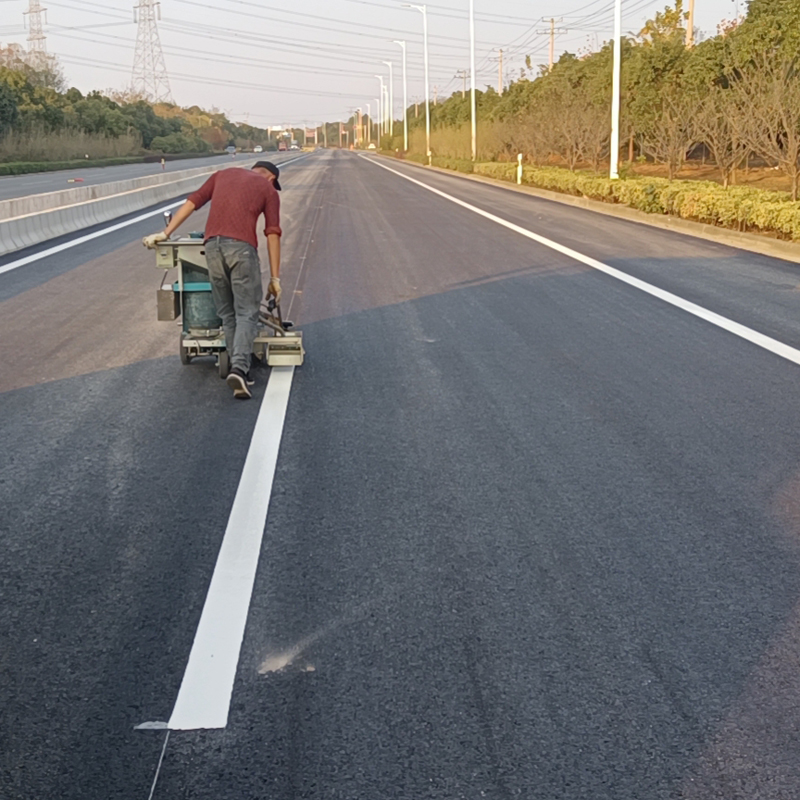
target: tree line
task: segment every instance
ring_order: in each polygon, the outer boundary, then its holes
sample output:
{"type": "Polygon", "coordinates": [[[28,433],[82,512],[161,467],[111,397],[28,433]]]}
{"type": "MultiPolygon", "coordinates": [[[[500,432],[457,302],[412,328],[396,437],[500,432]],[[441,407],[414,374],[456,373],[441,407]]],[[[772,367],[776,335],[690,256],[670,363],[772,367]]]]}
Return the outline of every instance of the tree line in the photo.
{"type": "Polygon", "coordinates": [[[6,147],[0,147],[0,157],[9,158],[27,142],[33,140],[45,142],[68,139],[83,143],[124,142],[124,147],[134,153],[144,151],[172,154],[201,153],[221,150],[230,145],[248,148],[259,145],[265,148],[274,147],[267,130],[232,122],[222,112],[205,110],[196,106],[185,108],[166,103],[154,104],[129,92],[93,92],[84,94],[75,88],[68,88],[54,61],[43,69],[35,69],[20,58],[13,60],[4,58],[0,67],[0,139],[5,139],[6,147]]]}
{"type": "MultiPolygon", "coordinates": [[[[622,120],[623,157],[665,164],[671,180],[691,154],[703,153],[716,163],[725,186],[736,181],[736,171],[752,161],[777,168],[790,179],[795,200],[800,186],[800,0],[751,0],[744,17],[721,24],[716,35],[687,48],[686,43],[686,15],[680,0],[650,19],[638,36],[623,39],[622,120]]],[[[613,47],[611,41],[596,53],[564,54],[552,68],[534,76],[530,67],[501,94],[491,89],[478,93],[479,159],[502,161],[522,152],[530,164],[541,165],[556,161],[573,170],[583,164],[598,171],[609,159],[613,47]]],[[[469,159],[469,98],[457,93],[432,108],[433,154],[469,159]]],[[[424,150],[424,119],[410,114],[411,150],[424,150]]],[[[396,136],[389,146],[402,148],[402,140],[396,136]]]]}

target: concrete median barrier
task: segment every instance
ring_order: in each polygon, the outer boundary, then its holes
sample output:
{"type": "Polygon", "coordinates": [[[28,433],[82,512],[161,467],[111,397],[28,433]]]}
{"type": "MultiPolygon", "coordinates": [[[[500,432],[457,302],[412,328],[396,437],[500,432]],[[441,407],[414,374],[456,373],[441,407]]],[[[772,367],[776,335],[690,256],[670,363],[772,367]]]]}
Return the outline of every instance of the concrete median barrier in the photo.
{"type": "Polygon", "coordinates": [[[210,174],[220,169],[241,166],[246,162],[230,163],[95,185],[0,201],[0,256],[133,213],[149,206],[174,199],[197,189],[210,174]]]}

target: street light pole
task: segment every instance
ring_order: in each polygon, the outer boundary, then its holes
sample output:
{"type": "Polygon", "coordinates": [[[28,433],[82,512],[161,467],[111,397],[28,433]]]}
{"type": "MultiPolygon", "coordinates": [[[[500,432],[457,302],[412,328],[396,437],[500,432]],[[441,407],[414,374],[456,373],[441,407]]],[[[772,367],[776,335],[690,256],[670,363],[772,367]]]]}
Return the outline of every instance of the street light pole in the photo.
{"type": "Polygon", "coordinates": [[[621,70],[621,31],[622,23],[621,0],[616,0],[615,7],[615,20],[613,66],[612,124],[610,148],[610,179],[615,180],[619,179],[620,118],[621,70]]]}
{"type": "Polygon", "coordinates": [[[385,132],[384,127],[384,120],[385,120],[383,104],[384,92],[384,79],[382,75],[378,75],[374,76],[380,81],[381,90],[380,91],[380,112],[379,117],[380,121],[379,136],[385,132]]]}
{"type": "Polygon", "coordinates": [[[389,114],[389,132],[390,136],[393,136],[393,114],[394,110],[393,99],[393,62],[389,61],[382,62],[389,67],[389,86],[388,90],[389,96],[389,102],[388,106],[389,114]]]}
{"type": "Polygon", "coordinates": [[[694,46],[694,16],[695,4],[694,0],[689,0],[686,35],[686,47],[690,48],[694,46]]]}
{"type": "Polygon", "coordinates": [[[404,151],[408,151],[408,126],[407,111],[408,107],[407,94],[407,77],[406,54],[406,42],[399,40],[393,40],[393,42],[402,48],[402,63],[403,85],[403,110],[404,132],[404,151]]]}
{"type": "Polygon", "coordinates": [[[375,122],[375,126],[376,142],[379,148],[380,144],[380,129],[379,125],[380,121],[380,103],[379,99],[375,99],[376,115],[375,122]]]}
{"type": "Polygon", "coordinates": [[[372,122],[371,107],[371,103],[366,103],[367,111],[367,122],[366,126],[367,136],[367,145],[369,145],[371,141],[371,128],[372,122]]]}
{"type": "Polygon", "coordinates": [[[469,6],[470,26],[470,57],[471,79],[471,149],[473,162],[477,161],[476,113],[476,104],[475,85],[476,81],[475,68],[475,43],[474,20],[474,0],[470,0],[469,6]]]}
{"type": "Polygon", "coordinates": [[[426,128],[426,152],[429,166],[431,162],[430,129],[429,74],[428,61],[428,44],[427,21],[427,10],[426,5],[403,4],[403,7],[416,9],[422,13],[423,17],[424,62],[425,88],[426,128]]]}

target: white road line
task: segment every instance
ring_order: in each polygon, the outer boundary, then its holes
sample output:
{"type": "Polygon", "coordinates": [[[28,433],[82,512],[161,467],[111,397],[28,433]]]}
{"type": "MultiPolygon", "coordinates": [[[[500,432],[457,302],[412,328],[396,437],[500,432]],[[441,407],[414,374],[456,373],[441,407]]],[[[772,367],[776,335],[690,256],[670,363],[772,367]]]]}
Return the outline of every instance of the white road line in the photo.
{"type": "Polygon", "coordinates": [[[5,273],[84,243],[107,234],[135,224],[151,217],[161,215],[165,212],[181,205],[185,201],[181,200],[125,221],[63,243],[46,249],[37,253],[0,266],[0,275],[5,273]]]}
{"type": "Polygon", "coordinates": [[[258,417],[184,676],[168,726],[172,730],[215,729],[226,728],[232,691],[252,593],[288,402],[295,367],[273,367],[258,417]]]}
{"type": "MultiPolygon", "coordinates": [[[[24,257],[0,266],[0,275],[89,241],[110,233],[135,224],[151,217],[161,215],[166,211],[180,206],[185,200],[180,200],[153,211],[138,216],[122,222],[49,248],[32,255],[24,257]]],[[[308,153],[301,156],[285,161],[278,162],[277,166],[282,167],[308,157],[312,153],[308,153]]]]}
{"type": "Polygon", "coordinates": [[[800,364],[800,350],[794,348],[678,296],[625,273],[608,265],[515,224],[391,168],[374,159],[361,156],[371,163],[479,215],[603,273],[623,282],[723,329],[762,348],[796,364],[800,364]]]}

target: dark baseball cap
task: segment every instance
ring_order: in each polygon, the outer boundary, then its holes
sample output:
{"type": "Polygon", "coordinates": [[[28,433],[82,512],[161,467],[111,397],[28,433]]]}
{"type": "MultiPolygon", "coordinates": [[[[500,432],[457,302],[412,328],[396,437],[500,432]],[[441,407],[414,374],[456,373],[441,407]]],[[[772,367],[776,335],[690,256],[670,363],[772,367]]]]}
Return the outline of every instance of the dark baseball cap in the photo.
{"type": "Polygon", "coordinates": [[[251,169],[263,168],[272,173],[275,177],[273,184],[276,190],[280,191],[281,187],[278,180],[280,172],[278,167],[270,161],[257,161],[251,169]]]}

